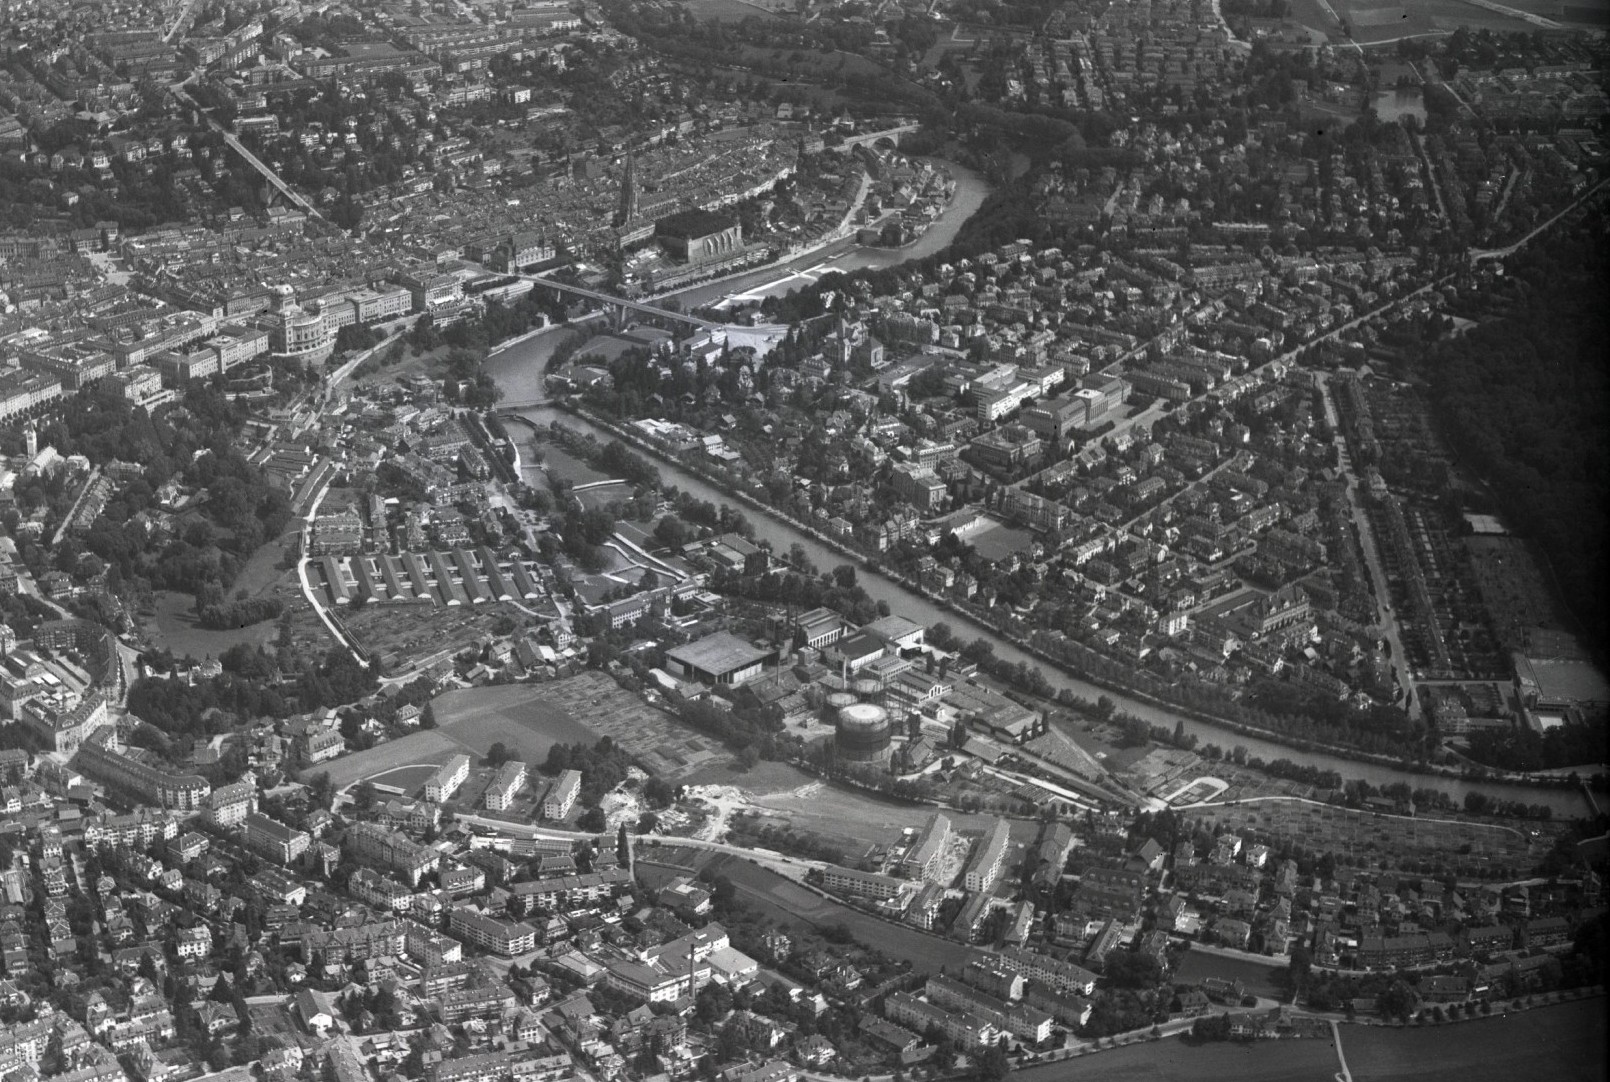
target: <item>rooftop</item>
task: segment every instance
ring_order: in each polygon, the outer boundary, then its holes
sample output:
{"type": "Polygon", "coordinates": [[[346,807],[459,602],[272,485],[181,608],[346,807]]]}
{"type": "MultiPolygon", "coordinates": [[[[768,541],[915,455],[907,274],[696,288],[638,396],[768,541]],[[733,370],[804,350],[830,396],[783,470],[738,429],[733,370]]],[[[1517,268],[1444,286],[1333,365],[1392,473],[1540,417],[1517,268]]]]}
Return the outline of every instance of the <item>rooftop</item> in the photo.
{"type": "Polygon", "coordinates": [[[718,632],[704,638],[667,650],[667,657],[689,667],[712,673],[730,672],[764,661],[769,653],[727,632],[718,632]]]}

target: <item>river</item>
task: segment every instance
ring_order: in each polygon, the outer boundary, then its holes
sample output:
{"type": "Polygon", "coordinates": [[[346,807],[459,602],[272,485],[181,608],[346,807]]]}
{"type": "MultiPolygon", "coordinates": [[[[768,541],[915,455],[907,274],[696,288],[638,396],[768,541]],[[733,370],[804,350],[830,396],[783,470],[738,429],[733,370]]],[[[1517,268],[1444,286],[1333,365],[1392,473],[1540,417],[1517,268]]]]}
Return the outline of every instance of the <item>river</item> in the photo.
{"type": "Polygon", "coordinates": [[[993,189],[978,172],[945,159],[928,158],[933,163],[949,172],[956,184],[951,200],[920,238],[900,249],[872,248],[859,245],[852,236],[815,251],[719,282],[693,286],[672,295],[687,311],[735,294],[786,293],[809,283],[799,272],[808,271],[813,275],[829,270],[850,271],[891,266],[932,255],[950,246],[963,224],[975,214],[993,189]]]}
{"type": "MultiPolygon", "coordinates": [[[[1091,700],[1105,694],[1120,709],[1171,731],[1180,723],[1200,740],[1225,747],[1244,746],[1249,756],[1271,760],[1283,758],[1338,772],[1345,779],[1361,778],[1378,787],[1403,781],[1417,788],[1436,788],[1461,800],[1466,792],[1479,791],[1493,798],[1548,805],[1557,816],[1577,817],[1588,813],[1582,794],[1568,790],[1435,777],[1318,752],[1304,751],[1202,722],[1069,676],[1013,645],[985,626],[949,610],[884,575],[862,568],[857,579],[871,598],[887,602],[893,611],[927,625],[945,621],[966,637],[982,633],[994,643],[996,657],[1040,668],[1056,688],[1068,687],[1075,695],[1091,700]]],[[[556,420],[607,440],[615,437],[581,419],[547,404],[543,383],[546,360],[567,332],[556,327],[490,357],[486,368],[522,415],[543,427],[556,420]]],[[[744,507],[759,539],[769,542],[775,552],[786,553],[798,543],[819,568],[832,568],[850,559],[781,519],[744,507]]],[[[737,504],[736,500],[704,480],[660,458],[655,461],[664,481],[713,504],[737,504]]],[[[862,249],[870,259],[886,259],[898,253],[862,249]]],[[[959,221],[944,223],[951,237],[961,227],[959,221]]],[[[721,285],[723,291],[745,287],[740,282],[721,285]]],[[[919,258],[923,254],[907,248],[904,258],[919,258]]],[[[780,278],[778,266],[763,273],[780,278]]],[[[824,253],[808,258],[820,263],[824,253]]]]}

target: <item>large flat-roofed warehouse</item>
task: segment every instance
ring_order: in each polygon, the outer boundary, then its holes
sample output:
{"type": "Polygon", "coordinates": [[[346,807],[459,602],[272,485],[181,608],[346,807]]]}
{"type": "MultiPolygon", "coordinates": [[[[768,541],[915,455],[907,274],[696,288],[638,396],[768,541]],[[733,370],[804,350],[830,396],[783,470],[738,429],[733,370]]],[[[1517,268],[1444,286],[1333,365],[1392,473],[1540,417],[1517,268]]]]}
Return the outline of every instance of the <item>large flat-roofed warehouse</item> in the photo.
{"type": "Polygon", "coordinates": [[[771,654],[727,632],[718,632],[703,638],[666,651],[667,666],[674,676],[707,684],[739,684],[759,675],[771,654]]]}

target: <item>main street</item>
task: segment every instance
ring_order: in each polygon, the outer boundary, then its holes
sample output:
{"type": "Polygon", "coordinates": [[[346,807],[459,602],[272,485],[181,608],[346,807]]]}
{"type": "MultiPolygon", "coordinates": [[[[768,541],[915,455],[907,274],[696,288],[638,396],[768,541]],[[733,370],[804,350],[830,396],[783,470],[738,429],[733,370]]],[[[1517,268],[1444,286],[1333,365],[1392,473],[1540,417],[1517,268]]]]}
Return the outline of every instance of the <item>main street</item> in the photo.
{"type": "Polygon", "coordinates": [[[1422,707],[1415,692],[1414,675],[1403,644],[1402,629],[1389,604],[1390,585],[1372,527],[1364,510],[1358,489],[1358,479],[1351,459],[1349,446],[1340,426],[1328,372],[1317,375],[1327,421],[1332,427],[1334,444],[1338,454],[1338,465],[1345,480],[1345,489],[1350,517],[1371,579],[1371,591],[1376,611],[1376,625],[1381,628],[1388,644],[1394,680],[1402,694],[1405,708],[1413,719],[1422,707]]]}

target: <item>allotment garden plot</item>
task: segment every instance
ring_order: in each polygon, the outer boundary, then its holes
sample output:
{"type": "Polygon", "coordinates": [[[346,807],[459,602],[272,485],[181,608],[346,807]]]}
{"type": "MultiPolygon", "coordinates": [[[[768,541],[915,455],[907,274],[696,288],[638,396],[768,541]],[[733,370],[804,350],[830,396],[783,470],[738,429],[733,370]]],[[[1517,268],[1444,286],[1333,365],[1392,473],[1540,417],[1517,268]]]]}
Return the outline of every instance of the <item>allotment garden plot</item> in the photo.
{"type": "Polygon", "coordinates": [[[1302,801],[1274,799],[1229,806],[1209,806],[1187,812],[1213,831],[1234,831],[1280,844],[1293,843],[1314,853],[1333,853],[1342,864],[1358,867],[1386,866],[1406,871],[1450,870],[1469,875],[1488,876],[1518,873],[1532,866],[1553,843],[1552,833],[1546,831],[1533,838],[1528,829],[1475,822],[1460,822],[1375,814],[1302,801]]]}

